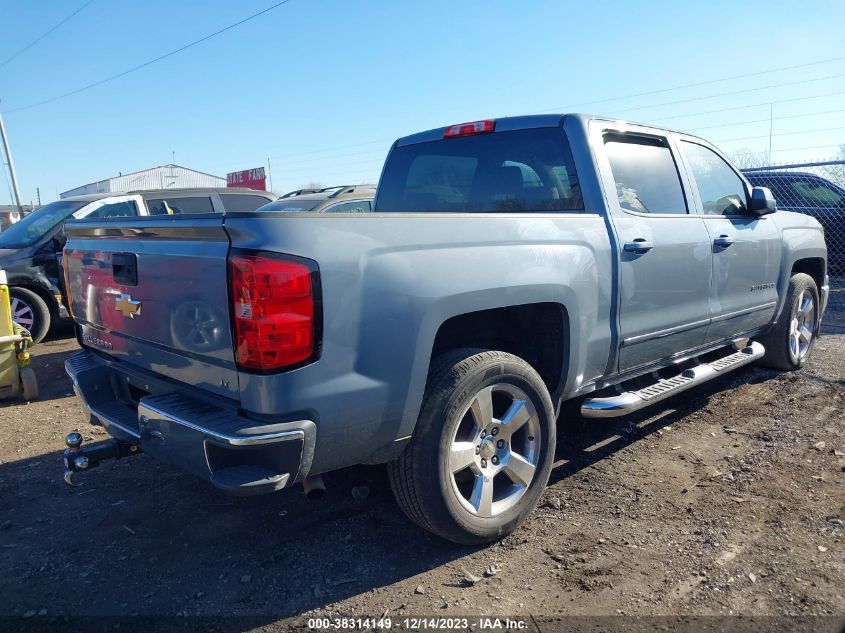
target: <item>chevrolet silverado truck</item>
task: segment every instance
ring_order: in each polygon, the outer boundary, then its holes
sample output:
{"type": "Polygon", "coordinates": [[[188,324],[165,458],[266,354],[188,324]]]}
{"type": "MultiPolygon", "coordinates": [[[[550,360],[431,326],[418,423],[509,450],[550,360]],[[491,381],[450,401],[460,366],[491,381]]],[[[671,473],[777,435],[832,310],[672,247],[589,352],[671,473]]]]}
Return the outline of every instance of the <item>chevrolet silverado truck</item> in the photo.
{"type": "Polygon", "coordinates": [[[768,189],[753,187],[712,144],[688,134],[587,115],[542,115],[485,120],[423,132],[397,140],[388,154],[371,213],[248,212],[83,220],[68,223],[64,262],[81,349],[65,365],[92,423],[102,425],[114,439],[82,446],[79,433],[67,437],[66,480],[108,459],[144,453],[176,465],[233,494],[258,494],[314,482],[323,473],[356,464],[385,464],[398,504],[411,520],[438,535],[460,543],[492,542],[516,528],[538,502],[553,465],[557,418],[564,402],[574,399],[587,419],[625,415],[753,362],[788,371],[802,368],[811,352],[828,296],[824,234],[816,219],[778,210],[768,189]]]}

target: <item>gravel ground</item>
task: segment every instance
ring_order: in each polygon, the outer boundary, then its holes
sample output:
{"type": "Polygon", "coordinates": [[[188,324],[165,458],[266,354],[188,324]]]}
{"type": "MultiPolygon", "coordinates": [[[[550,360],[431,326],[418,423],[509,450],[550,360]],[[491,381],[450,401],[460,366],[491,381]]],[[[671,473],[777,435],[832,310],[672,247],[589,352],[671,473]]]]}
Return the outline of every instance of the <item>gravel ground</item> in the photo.
{"type": "Polygon", "coordinates": [[[845,427],[845,283],[835,286],[825,328],[807,368],[791,375],[758,368],[744,369],[622,420],[588,421],[572,415],[560,420],[558,460],[542,505],[519,531],[487,548],[458,547],[431,536],[405,520],[393,502],[382,468],[352,468],[326,477],[328,492],[321,502],[308,501],[298,488],[270,496],[243,499],[224,496],[208,485],[143,456],[110,463],[84,477],[84,486],[71,489],[61,481],[61,451],[64,435],[78,429],[89,439],[103,439],[99,428],[86,425],[61,364],[78,347],[68,332],[34,349],[34,363],[43,391],[39,402],[0,402],[0,616],[26,616],[49,622],[51,617],[90,615],[249,615],[251,625],[279,631],[304,624],[306,616],[430,616],[493,614],[540,618],[565,615],[790,615],[845,616],[845,427]]]}

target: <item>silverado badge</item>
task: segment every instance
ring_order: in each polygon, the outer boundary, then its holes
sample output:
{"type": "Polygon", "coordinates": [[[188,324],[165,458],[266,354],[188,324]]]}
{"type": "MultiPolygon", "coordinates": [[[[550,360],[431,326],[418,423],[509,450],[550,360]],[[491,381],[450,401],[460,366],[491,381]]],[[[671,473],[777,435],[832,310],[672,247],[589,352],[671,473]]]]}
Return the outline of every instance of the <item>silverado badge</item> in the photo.
{"type": "Polygon", "coordinates": [[[121,312],[125,317],[134,318],[135,316],[140,314],[141,308],[141,302],[136,300],[132,300],[131,294],[121,293],[116,300],[115,305],[115,309],[121,312]]]}

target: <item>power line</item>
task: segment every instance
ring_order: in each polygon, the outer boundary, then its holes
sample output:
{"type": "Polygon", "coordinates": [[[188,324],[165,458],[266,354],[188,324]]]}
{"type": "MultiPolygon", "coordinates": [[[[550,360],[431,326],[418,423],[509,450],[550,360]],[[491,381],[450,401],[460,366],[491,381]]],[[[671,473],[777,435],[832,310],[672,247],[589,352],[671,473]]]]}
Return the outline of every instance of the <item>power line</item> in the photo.
{"type": "Polygon", "coordinates": [[[21,55],[52,33],[90,5],[95,0],[89,0],[83,4],[83,5],[31,42],[0,63],[0,68],[2,68],[21,55]]]}
{"type": "Polygon", "coordinates": [[[844,56],[793,65],[748,73],[675,86],[661,89],[602,99],[563,106],[559,106],[538,111],[532,114],[538,114],[553,111],[565,110],[589,105],[593,105],[664,93],[729,81],[802,68],[845,60],[844,56]]]}
{"type": "Polygon", "coordinates": [[[696,131],[736,126],[757,123],[767,123],[773,120],[779,120],[799,118],[824,115],[845,112],[845,109],[838,109],[819,112],[797,114],[766,118],[714,125],[694,128],[689,128],[689,131],[696,131]]]}
{"type": "MultiPolygon", "coordinates": [[[[650,109],[670,105],[674,105],[717,98],[725,96],[730,96],[783,87],[799,85],[843,77],[845,73],[838,73],[832,75],[790,82],[786,82],[757,87],[702,96],[667,102],[627,108],[621,112],[629,112],[639,110],[650,109]]],[[[603,116],[613,116],[617,113],[608,113],[603,116]]]]}
{"type": "Polygon", "coordinates": [[[830,144],[828,145],[822,145],[803,147],[779,148],[774,149],[773,152],[774,153],[789,151],[794,151],[815,149],[836,148],[840,147],[842,144],[830,144]]]}
{"type": "Polygon", "coordinates": [[[4,112],[11,113],[26,110],[57,101],[80,93],[99,86],[132,73],[175,55],[239,26],[290,2],[292,0],[282,0],[256,13],[178,48],[148,61],[106,78],[71,91],[37,102],[28,105],[10,109],[4,112]]]}
{"type": "Polygon", "coordinates": [[[652,123],[682,118],[712,114],[754,108],[754,107],[767,106],[771,104],[781,104],[802,101],[841,95],[845,94],[845,91],[837,91],[822,94],[771,101],[740,106],[734,106],[726,108],[683,114],[661,117],[651,120],[652,123]]]}
{"type": "MultiPolygon", "coordinates": [[[[770,135],[772,136],[783,136],[801,134],[807,134],[824,132],[845,130],[845,127],[839,127],[823,128],[819,129],[784,132],[770,135]]],[[[761,139],[769,138],[768,134],[760,136],[754,136],[723,139],[717,139],[713,142],[720,143],[739,141],[761,139]]]]}

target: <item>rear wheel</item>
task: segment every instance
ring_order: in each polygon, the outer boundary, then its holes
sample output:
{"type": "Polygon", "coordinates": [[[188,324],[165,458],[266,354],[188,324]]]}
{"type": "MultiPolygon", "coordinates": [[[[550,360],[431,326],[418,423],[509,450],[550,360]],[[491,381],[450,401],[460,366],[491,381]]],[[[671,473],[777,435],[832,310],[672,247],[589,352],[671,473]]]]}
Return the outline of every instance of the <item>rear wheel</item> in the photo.
{"type": "Polygon", "coordinates": [[[398,459],[390,464],[388,470],[391,486],[401,508],[418,525],[448,540],[468,544],[484,543],[500,538],[515,529],[535,507],[548,480],[555,450],[555,429],[553,408],[546,386],[533,368],[518,357],[498,351],[460,350],[439,358],[432,368],[418,424],[410,444],[398,459]]]}
{"type": "Polygon", "coordinates": [[[34,342],[40,342],[47,336],[51,323],[50,311],[45,301],[36,293],[26,288],[18,287],[10,287],[11,309],[13,321],[20,326],[28,330],[34,342]]]}
{"type": "Polygon", "coordinates": [[[801,369],[806,363],[816,338],[819,319],[819,294],[815,281],[808,274],[798,273],[791,277],[784,304],[776,324],[772,330],[758,340],[767,350],[760,362],[763,366],[789,371],[801,369]]]}

